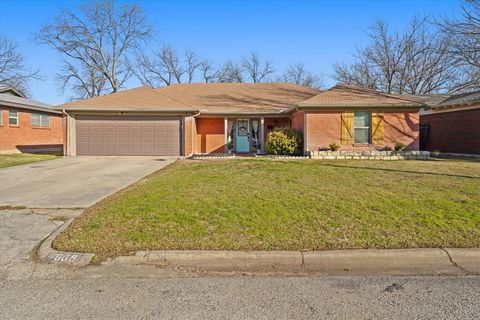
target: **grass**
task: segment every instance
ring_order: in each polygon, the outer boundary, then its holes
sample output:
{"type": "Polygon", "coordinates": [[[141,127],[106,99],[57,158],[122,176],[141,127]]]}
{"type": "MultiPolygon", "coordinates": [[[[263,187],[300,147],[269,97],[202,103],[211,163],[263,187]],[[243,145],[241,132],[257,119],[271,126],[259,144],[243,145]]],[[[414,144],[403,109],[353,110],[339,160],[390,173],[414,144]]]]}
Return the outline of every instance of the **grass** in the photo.
{"type": "Polygon", "coordinates": [[[25,164],[55,159],[59,157],[55,155],[35,154],[17,153],[15,154],[0,154],[0,168],[10,167],[13,166],[25,164]]]}
{"type": "Polygon", "coordinates": [[[101,257],[123,255],[138,250],[182,249],[269,250],[314,250],[360,248],[473,247],[480,247],[480,162],[444,160],[420,161],[321,161],[315,160],[281,161],[244,159],[220,161],[179,161],[97,204],[75,221],[53,244],[56,249],[69,251],[92,252],[101,257]]]}

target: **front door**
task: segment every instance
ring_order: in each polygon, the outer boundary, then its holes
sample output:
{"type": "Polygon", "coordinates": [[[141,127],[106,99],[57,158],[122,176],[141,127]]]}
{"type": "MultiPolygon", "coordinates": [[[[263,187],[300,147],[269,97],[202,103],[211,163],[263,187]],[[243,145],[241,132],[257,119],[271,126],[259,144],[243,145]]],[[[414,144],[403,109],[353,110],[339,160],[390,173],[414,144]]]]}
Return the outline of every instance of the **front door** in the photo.
{"type": "Polygon", "coordinates": [[[247,153],[250,151],[249,144],[249,120],[247,119],[239,119],[237,120],[236,131],[236,152],[241,153],[247,153]]]}

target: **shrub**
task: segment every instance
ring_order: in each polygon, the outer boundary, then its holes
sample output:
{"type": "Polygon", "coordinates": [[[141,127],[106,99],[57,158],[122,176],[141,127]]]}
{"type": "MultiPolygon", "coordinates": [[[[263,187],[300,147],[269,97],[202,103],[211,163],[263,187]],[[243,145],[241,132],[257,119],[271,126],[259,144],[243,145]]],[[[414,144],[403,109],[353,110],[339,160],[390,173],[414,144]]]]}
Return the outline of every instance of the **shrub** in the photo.
{"type": "Polygon", "coordinates": [[[331,151],[336,151],[340,149],[340,145],[339,145],[335,143],[331,143],[329,146],[331,151]]]}
{"type": "Polygon", "coordinates": [[[297,155],[302,154],[303,150],[303,139],[302,132],[299,130],[291,128],[278,128],[268,133],[265,145],[265,149],[268,154],[279,155],[297,155]]]}
{"type": "Polygon", "coordinates": [[[395,150],[395,151],[399,151],[405,148],[406,146],[406,145],[400,142],[396,142],[394,146],[395,150]]]}

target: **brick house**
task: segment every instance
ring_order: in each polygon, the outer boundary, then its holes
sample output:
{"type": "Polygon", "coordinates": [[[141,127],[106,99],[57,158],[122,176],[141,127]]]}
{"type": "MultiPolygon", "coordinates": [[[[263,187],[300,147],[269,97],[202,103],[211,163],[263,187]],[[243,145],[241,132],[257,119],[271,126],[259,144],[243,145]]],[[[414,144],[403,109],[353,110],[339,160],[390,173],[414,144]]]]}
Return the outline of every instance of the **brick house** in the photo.
{"type": "Polygon", "coordinates": [[[30,152],[28,153],[42,152],[63,153],[63,148],[64,136],[63,119],[62,112],[51,109],[51,106],[25,98],[23,94],[16,90],[11,88],[0,88],[0,153],[30,152]]]}
{"type": "Polygon", "coordinates": [[[179,84],[157,89],[141,87],[95,98],[68,103],[55,108],[67,114],[67,126],[66,155],[156,155],[187,156],[206,153],[226,153],[230,147],[236,153],[263,152],[267,133],[278,127],[293,127],[302,131],[304,136],[304,153],[326,149],[333,142],[340,144],[342,150],[391,150],[396,142],[403,142],[408,150],[419,150],[419,109],[426,105],[411,97],[378,93],[371,90],[349,85],[338,85],[324,91],[287,83],[197,83],[193,84],[179,84]]]}
{"type": "Polygon", "coordinates": [[[454,95],[444,99],[438,103],[430,103],[431,106],[422,111],[420,116],[421,132],[421,141],[422,149],[430,151],[435,151],[447,153],[476,154],[480,154],[480,91],[454,95]]]}

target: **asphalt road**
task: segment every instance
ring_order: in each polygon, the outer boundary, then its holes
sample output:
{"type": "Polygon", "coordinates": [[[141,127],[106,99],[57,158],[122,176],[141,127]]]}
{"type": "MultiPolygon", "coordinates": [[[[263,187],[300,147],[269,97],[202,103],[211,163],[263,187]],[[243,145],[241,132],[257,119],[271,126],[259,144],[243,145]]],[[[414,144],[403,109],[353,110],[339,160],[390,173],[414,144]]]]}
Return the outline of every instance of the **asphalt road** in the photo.
{"type": "Polygon", "coordinates": [[[36,279],[0,281],[0,319],[316,319],[320,318],[343,319],[480,319],[480,277],[397,277],[367,278],[357,277],[329,278],[312,276],[302,277],[269,276],[263,277],[241,276],[215,277],[204,276],[189,278],[99,278],[40,280],[36,279]]]}

